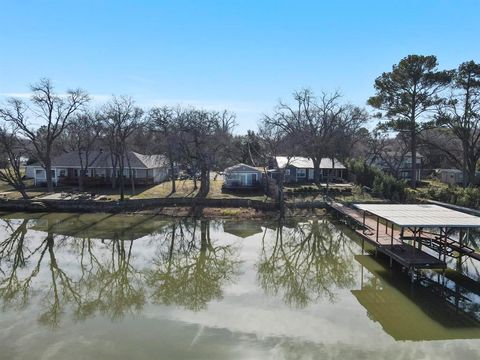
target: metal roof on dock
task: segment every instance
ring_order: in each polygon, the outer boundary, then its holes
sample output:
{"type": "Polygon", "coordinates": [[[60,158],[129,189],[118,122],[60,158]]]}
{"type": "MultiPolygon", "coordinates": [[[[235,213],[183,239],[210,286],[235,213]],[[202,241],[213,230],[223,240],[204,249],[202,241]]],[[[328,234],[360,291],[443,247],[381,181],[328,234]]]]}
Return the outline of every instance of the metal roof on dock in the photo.
{"type": "Polygon", "coordinates": [[[389,221],[401,227],[444,227],[455,228],[480,227],[480,217],[475,216],[443,207],[438,205],[424,204],[354,204],[355,207],[389,221]]]}

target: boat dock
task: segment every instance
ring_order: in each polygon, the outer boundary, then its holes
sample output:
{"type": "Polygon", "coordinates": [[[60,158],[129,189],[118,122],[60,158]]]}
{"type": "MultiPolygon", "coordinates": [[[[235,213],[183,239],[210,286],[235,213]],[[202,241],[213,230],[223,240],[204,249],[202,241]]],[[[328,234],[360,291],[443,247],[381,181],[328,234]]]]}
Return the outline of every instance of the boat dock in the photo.
{"type": "Polygon", "coordinates": [[[480,227],[480,217],[467,214],[435,205],[364,204],[354,204],[350,206],[337,202],[328,202],[328,209],[347,222],[363,240],[374,246],[376,252],[382,253],[390,258],[390,264],[394,261],[411,271],[424,268],[445,269],[447,265],[447,256],[456,258],[469,257],[480,261],[480,253],[468,246],[469,228],[480,227]],[[455,239],[452,235],[459,235],[455,239]]]}

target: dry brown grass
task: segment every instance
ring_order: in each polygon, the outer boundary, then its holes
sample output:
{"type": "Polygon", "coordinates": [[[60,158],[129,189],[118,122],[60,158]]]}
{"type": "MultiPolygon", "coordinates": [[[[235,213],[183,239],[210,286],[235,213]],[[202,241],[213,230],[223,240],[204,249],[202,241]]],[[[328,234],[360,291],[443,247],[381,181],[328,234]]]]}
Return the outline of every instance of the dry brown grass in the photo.
{"type": "MultiPolygon", "coordinates": [[[[171,192],[172,188],[170,181],[154,186],[132,197],[136,199],[157,198],[165,198],[169,197],[173,198],[184,197],[196,197],[199,189],[195,190],[193,180],[176,180],[176,192],[172,194],[171,192]]],[[[241,193],[243,192],[222,193],[223,180],[210,180],[210,191],[206,198],[224,199],[231,198],[246,198],[254,200],[266,201],[268,197],[260,192],[256,193],[241,193]]]]}

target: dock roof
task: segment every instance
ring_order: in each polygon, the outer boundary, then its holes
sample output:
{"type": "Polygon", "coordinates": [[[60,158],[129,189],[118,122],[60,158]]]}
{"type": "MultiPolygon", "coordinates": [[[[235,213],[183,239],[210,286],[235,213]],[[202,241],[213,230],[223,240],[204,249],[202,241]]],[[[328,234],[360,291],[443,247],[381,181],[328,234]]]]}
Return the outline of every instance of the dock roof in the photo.
{"type": "Polygon", "coordinates": [[[432,228],[437,227],[462,228],[473,227],[480,227],[480,217],[471,215],[458,211],[446,208],[438,205],[425,204],[353,204],[357,208],[366,211],[372,214],[389,221],[399,226],[406,227],[428,227],[432,228]]]}

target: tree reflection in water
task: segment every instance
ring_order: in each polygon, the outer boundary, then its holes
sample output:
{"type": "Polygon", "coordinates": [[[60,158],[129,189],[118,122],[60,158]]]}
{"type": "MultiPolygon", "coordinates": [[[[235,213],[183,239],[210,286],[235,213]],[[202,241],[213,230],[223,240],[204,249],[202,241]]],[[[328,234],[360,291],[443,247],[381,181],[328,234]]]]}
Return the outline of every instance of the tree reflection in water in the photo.
{"type": "Polygon", "coordinates": [[[146,262],[134,262],[134,240],[76,238],[53,234],[49,227],[42,241],[27,241],[28,219],[24,219],[19,225],[14,221],[6,220],[2,225],[9,236],[0,243],[0,295],[4,307],[25,308],[35,296],[36,303],[41,304],[42,312],[38,318],[40,323],[54,328],[59,326],[64,312],[72,312],[74,321],[83,320],[99,313],[114,320],[121,319],[128,313],[141,311],[149,298],[156,303],[179,305],[192,310],[204,309],[209,301],[222,298],[222,287],[237,275],[239,262],[234,259],[234,248],[230,245],[218,245],[210,238],[210,224],[206,220],[173,222],[167,231],[163,230],[150,240],[149,247],[157,247],[152,267],[146,262]]]}
{"type": "Polygon", "coordinates": [[[0,273],[2,277],[0,281],[0,295],[4,302],[4,306],[14,306],[23,308],[27,305],[30,285],[33,275],[22,279],[17,272],[26,266],[26,262],[24,248],[25,237],[27,233],[27,220],[23,220],[16,228],[11,220],[4,220],[3,226],[5,233],[11,234],[0,243],[0,273]]]}
{"type": "Polygon", "coordinates": [[[237,275],[239,263],[234,257],[235,249],[230,245],[218,245],[211,241],[209,221],[203,220],[189,223],[184,221],[172,224],[164,245],[158,252],[155,260],[153,269],[147,271],[146,277],[148,286],[152,289],[153,302],[167,305],[174,304],[196,311],[205,309],[209,301],[222,298],[222,288],[237,275]],[[198,237],[198,227],[200,227],[200,237],[198,237]]]}
{"type": "Polygon", "coordinates": [[[276,295],[283,292],[284,303],[301,309],[319,298],[326,298],[333,303],[336,298],[336,289],[351,287],[354,283],[354,266],[351,258],[353,251],[350,247],[355,244],[327,220],[314,220],[312,221],[298,224],[293,228],[287,228],[281,224],[276,228],[276,235],[272,241],[266,238],[267,228],[263,236],[261,257],[258,266],[258,281],[266,293],[276,295]]]}

